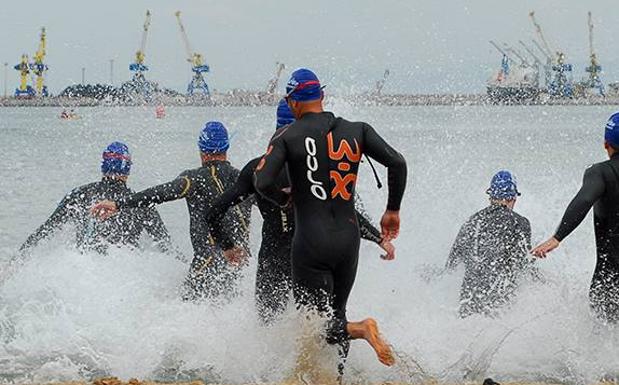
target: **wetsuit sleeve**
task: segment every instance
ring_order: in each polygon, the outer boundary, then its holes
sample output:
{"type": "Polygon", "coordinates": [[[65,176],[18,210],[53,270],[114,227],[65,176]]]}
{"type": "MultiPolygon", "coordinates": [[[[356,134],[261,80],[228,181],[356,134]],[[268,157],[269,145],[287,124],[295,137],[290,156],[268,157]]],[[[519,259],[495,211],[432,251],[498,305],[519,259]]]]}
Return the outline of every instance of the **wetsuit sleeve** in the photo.
{"type": "Polygon", "coordinates": [[[461,228],[451,249],[446,265],[446,269],[450,270],[455,268],[467,258],[473,251],[472,245],[473,231],[473,226],[470,220],[461,227],[461,228]]]}
{"type": "Polygon", "coordinates": [[[186,175],[182,174],[178,177],[170,182],[155,186],[119,199],[116,203],[119,208],[132,207],[136,207],[140,208],[152,206],[158,204],[183,198],[189,192],[192,187],[192,180],[186,175]]]}
{"type": "Polygon", "coordinates": [[[364,216],[361,212],[357,211],[356,210],[356,214],[358,219],[361,238],[375,243],[380,244],[382,240],[381,232],[371,223],[369,219],[364,216]]]}
{"type": "Polygon", "coordinates": [[[32,234],[31,234],[20,248],[20,252],[37,245],[39,241],[51,235],[64,224],[74,217],[71,208],[75,203],[75,191],[74,191],[63,198],[57,207],[48,219],[32,234]]]}
{"type": "Polygon", "coordinates": [[[230,208],[244,201],[250,197],[255,193],[252,180],[254,171],[257,161],[248,163],[242,170],[235,184],[224,192],[213,204],[208,214],[207,219],[211,233],[216,243],[220,245],[223,250],[228,250],[235,247],[234,238],[231,232],[232,228],[221,224],[230,208]]]}
{"type": "Polygon", "coordinates": [[[595,203],[603,194],[605,190],[605,183],[599,167],[593,166],[585,171],[582,187],[568,206],[565,212],[558,228],[554,236],[557,240],[561,241],[567,237],[583,220],[586,216],[588,212],[595,203]]]}
{"type": "Polygon", "coordinates": [[[388,189],[389,191],[387,207],[388,210],[399,211],[406,185],[407,173],[407,166],[403,155],[390,146],[370,125],[364,123],[364,152],[369,156],[388,168],[388,189]]]}
{"type": "Polygon", "coordinates": [[[254,185],[256,190],[267,199],[282,207],[288,204],[289,200],[289,195],[283,192],[277,185],[276,181],[285,163],[287,152],[284,140],[282,136],[288,126],[280,131],[276,132],[270,143],[266,153],[261,160],[256,168],[254,175],[254,185]]]}

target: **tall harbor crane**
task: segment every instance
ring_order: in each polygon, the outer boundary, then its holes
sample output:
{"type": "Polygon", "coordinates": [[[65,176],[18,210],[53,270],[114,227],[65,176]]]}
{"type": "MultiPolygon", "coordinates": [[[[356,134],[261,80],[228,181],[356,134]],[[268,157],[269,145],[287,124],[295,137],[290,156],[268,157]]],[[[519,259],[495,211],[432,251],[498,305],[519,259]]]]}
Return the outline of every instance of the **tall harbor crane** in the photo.
{"type": "Polygon", "coordinates": [[[590,65],[585,69],[589,74],[589,78],[587,84],[586,84],[589,88],[596,89],[600,95],[605,96],[604,86],[601,81],[600,76],[602,68],[598,61],[594,48],[593,41],[593,33],[594,27],[592,19],[592,13],[588,12],[589,45],[590,55],[590,65]]]}
{"type": "Polygon", "coordinates": [[[35,89],[37,96],[48,96],[48,92],[47,87],[44,83],[44,73],[48,70],[48,66],[44,62],[46,54],[46,31],[44,27],[41,30],[39,45],[38,49],[35,54],[33,63],[30,64],[30,68],[33,72],[36,77],[35,89]]]}
{"type": "Polygon", "coordinates": [[[491,39],[489,42],[501,55],[502,53],[501,67],[501,71],[499,72],[497,77],[497,81],[502,81],[508,77],[510,72],[510,62],[511,60],[508,54],[493,41],[491,39]]]}
{"type": "Polygon", "coordinates": [[[145,59],[145,51],[147,40],[148,33],[151,21],[151,14],[148,9],[146,12],[146,18],[144,23],[143,28],[141,43],[139,49],[136,53],[135,62],[129,65],[129,70],[134,72],[134,80],[144,80],[143,72],[150,70],[144,63],[145,59]]]}
{"type": "Polygon", "coordinates": [[[548,91],[550,95],[560,97],[573,97],[573,86],[571,78],[572,66],[573,65],[565,63],[565,55],[562,51],[557,51],[554,53],[544,35],[541,26],[536,20],[534,11],[530,11],[529,16],[535,29],[536,33],[542,44],[539,48],[544,52],[547,57],[551,58],[552,67],[551,68],[554,74],[548,87],[548,91]]]}
{"type": "Polygon", "coordinates": [[[535,39],[531,39],[533,43],[546,59],[546,62],[544,66],[545,80],[545,84],[547,89],[549,89],[552,81],[553,76],[552,72],[553,62],[553,58],[550,56],[548,54],[535,39]]]}
{"type": "Polygon", "coordinates": [[[275,95],[279,81],[280,78],[282,73],[285,68],[285,64],[284,63],[276,62],[276,69],[275,74],[273,78],[269,80],[266,91],[268,95],[275,95]]]}
{"type": "Polygon", "coordinates": [[[19,71],[20,75],[20,82],[19,86],[15,90],[15,97],[31,97],[35,96],[35,90],[28,84],[28,80],[30,72],[29,58],[27,54],[23,54],[21,57],[21,62],[14,66],[15,70],[19,71]]]}
{"type": "Polygon", "coordinates": [[[175,15],[177,19],[181,35],[187,54],[187,61],[191,64],[191,68],[193,75],[191,80],[187,87],[187,95],[193,95],[197,92],[201,92],[205,96],[210,96],[209,88],[204,78],[203,73],[206,73],[210,71],[210,67],[205,63],[202,55],[192,50],[187,34],[181,19],[181,12],[177,11],[175,15]]]}
{"type": "Polygon", "coordinates": [[[390,71],[389,69],[385,69],[383,76],[383,78],[376,81],[375,94],[380,96],[385,85],[386,81],[390,75],[390,71]]]}

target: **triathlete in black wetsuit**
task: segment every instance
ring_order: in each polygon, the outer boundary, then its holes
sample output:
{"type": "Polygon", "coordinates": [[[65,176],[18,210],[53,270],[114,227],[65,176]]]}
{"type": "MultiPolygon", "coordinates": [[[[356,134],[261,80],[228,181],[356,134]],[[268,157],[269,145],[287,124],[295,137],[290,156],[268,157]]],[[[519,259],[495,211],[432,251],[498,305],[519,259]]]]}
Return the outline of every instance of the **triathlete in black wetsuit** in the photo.
{"type": "MultiPolygon", "coordinates": [[[[292,285],[292,272],[290,254],[292,239],[294,232],[294,217],[292,207],[282,208],[256,193],[253,183],[253,175],[261,157],[252,160],[242,169],[238,179],[234,186],[226,191],[214,204],[209,214],[209,221],[211,225],[211,233],[224,250],[229,250],[236,246],[233,241],[228,235],[229,228],[218,225],[230,207],[244,201],[250,197],[255,196],[257,204],[263,218],[262,233],[262,240],[258,258],[255,293],[258,312],[264,322],[268,324],[274,320],[286,307],[292,285]]],[[[373,226],[361,213],[357,213],[362,238],[375,242],[389,251],[392,246],[388,241],[383,243],[380,231],[373,226]]],[[[277,129],[295,121],[286,101],[282,100],[278,106],[277,115],[277,129]]],[[[289,181],[284,169],[277,178],[277,186],[281,189],[289,188],[289,181]]]]}
{"type": "Polygon", "coordinates": [[[333,310],[333,316],[328,335],[328,342],[341,344],[345,355],[349,339],[364,338],[372,345],[382,363],[392,366],[394,358],[390,348],[379,335],[375,321],[371,319],[361,322],[348,322],[346,318],[346,304],[355,279],[358,259],[360,234],[354,203],[354,196],[358,165],[364,152],[388,168],[389,194],[387,210],[381,221],[384,236],[391,240],[397,236],[399,229],[399,210],[406,183],[406,163],[402,155],[389,146],[367,123],[354,123],[338,118],[322,109],[322,90],[316,75],[307,69],[299,69],[293,73],[287,85],[288,102],[298,121],[277,131],[255,173],[255,186],[257,191],[281,206],[292,203],[295,211],[295,231],[292,247],[292,260],[295,297],[298,303],[310,306],[325,314],[333,310]],[[290,196],[280,189],[276,182],[286,164],[291,182],[290,196]]]}
{"type": "MultiPolygon", "coordinates": [[[[220,247],[216,244],[211,236],[207,222],[207,214],[213,203],[224,191],[232,186],[240,173],[228,162],[226,154],[229,147],[228,133],[222,123],[209,121],[204,128],[198,141],[202,160],[202,167],[185,171],[172,181],[148,189],[116,201],[107,201],[101,202],[93,207],[93,212],[102,217],[109,217],[118,211],[128,207],[148,207],[165,202],[181,199],[186,200],[190,218],[190,236],[194,254],[186,284],[187,292],[183,295],[187,299],[233,294],[240,274],[240,267],[232,265],[225,260],[220,247]]],[[[251,201],[230,211],[225,217],[223,226],[234,230],[232,235],[236,244],[248,249],[249,224],[251,211],[251,201]]]]}
{"type": "Polygon", "coordinates": [[[503,170],[494,175],[487,193],[490,197],[490,205],[471,216],[461,228],[453,245],[446,266],[447,270],[453,270],[458,264],[464,264],[465,272],[461,288],[459,313],[462,318],[475,314],[494,316],[499,308],[511,302],[520,284],[525,276],[537,277],[537,272],[528,253],[531,248],[531,228],[529,220],[514,211],[514,207],[520,194],[515,179],[509,171],[503,170]]]}
{"type": "Polygon", "coordinates": [[[32,234],[21,247],[20,251],[25,251],[37,245],[41,240],[50,236],[65,224],[70,223],[75,225],[76,244],[79,250],[93,250],[103,253],[107,251],[109,244],[122,245],[138,247],[141,233],[145,231],[151,236],[161,250],[168,252],[173,252],[170,242],[170,237],[160,216],[154,208],[124,210],[117,216],[104,221],[98,221],[89,214],[89,209],[94,203],[103,199],[121,199],[133,193],[127,186],[126,182],[130,171],[131,157],[126,145],[119,142],[114,142],[107,147],[103,153],[101,169],[103,175],[102,180],[79,187],[70,192],[60,203],[49,219],[32,234]]]}
{"type": "Polygon", "coordinates": [[[585,171],[582,187],[567,208],[559,226],[554,236],[533,250],[533,254],[543,258],[560,244],[583,220],[590,209],[594,207],[594,222],[597,252],[597,261],[590,289],[590,299],[592,307],[598,318],[604,321],[615,323],[619,320],[619,113],[612,115],[606,126],[605,139],[605,146],[610,160],[595,164],[585,171]]]}

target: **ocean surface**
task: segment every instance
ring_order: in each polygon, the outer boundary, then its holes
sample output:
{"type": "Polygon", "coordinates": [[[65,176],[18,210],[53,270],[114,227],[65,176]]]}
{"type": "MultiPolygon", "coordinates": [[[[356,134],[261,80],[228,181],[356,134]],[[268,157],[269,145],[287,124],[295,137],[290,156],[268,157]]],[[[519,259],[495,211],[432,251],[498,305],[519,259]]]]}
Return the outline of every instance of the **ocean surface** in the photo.
{"type": "MultiPolygon", "coordinates": [[[[365,241],[362,245],[359,272],[348,306],[349,320],[375,317],[402,360],[395,368],[382,368],[366,343],[353,341],[346,380],[359,382],[386,381],[416,382],[431,377],[443,382],[459,383],[491,377],[500,381],[557,381],[582,385],[619,372],[619,330],[597,323],[589,312],[587,292],[596,258],[591,216],[548,259],[538,263],[546,282],[524,284],[512,306],[503,310],[498,318],[472,317],[460,320],[457,309],[462,272],[439,274],[458,229],[467,218],[487,204],[486,187],[494,172],[507,168],[516,174],[522,194],[515,210],[532,220],[533,244],[546,239],[553,232],[567,204],[578,189],[586,166],[605,159],[602,130],[613,107],[423,107],[401,108],[361,107],[330,99],[328,108],[350,120],[365,120],[405,155],[409,165],[409,182],[402,209],[402,227],[395,262],[382,261],[378,247],[365,241]]],[[[252,260],[241,283],[241,295],[227,304],[183,303],[177,293],[188,266],[156,251],[147,241],[142,251],[115,249],[108,255],[80,254],[71,245],[71,228],[67,228],[35,249],[23,266],[0,277],[0,383],[76,380],[106,375],[172,380],[195,378],[232,383],[281,381],[291,376],[297,363],[299,318],[292,306],[279,323],[265,329],[257,320],[253,294],[256,260],[252,260]]],[[[82,108],[80,120],[62,121],[56,108],[0,109],[0,265],[3,269],[27,236],[48,217],[62,197],[74,187],[99,179],[100,153],[109,142],[122,139],[131,147],[134,164],[129,183],[136,190],[173,179],[183,170],[199,166],[196,138],[206,120],[222,120],[232,133],[231,162],[239,168],[263,151],[274,129],[274,107],[251,108],[168,108],[166,119],[156,120],[154,108],[82,108]]],[[[175,242],[189,256],[188,214],[184,201],[158,206],[175,242]]],[[[386,204],[386,189],[378,190],[368,166],[362,164],[358,190],[367,212],[378,222],[386,204]]],[[[252,222],[252,249],[257,255],[261,218],[255,209],[252,222]]],[[[380,177],[386,182],[386,171],[379,166],[380,177]]]]}

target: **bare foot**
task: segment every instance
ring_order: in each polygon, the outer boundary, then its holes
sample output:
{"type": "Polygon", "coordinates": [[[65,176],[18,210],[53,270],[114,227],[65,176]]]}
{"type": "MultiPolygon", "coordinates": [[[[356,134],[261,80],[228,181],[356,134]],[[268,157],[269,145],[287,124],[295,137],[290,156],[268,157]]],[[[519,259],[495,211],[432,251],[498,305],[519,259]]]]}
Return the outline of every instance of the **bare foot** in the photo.
{"type": "Polygon", "coordinates": [[[392,366],[395,362],[395,358],[390,346],[387,343],[380,334],[376,321],[371,318],[365,320],[360,322],[353,322],[348,324],[348,331],[352,338],[356,339],[361,338],[367,341],[375,351],[380,362],[387,366],[392,366]]]}

